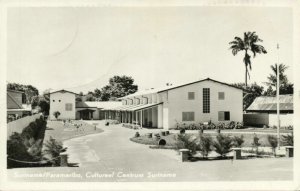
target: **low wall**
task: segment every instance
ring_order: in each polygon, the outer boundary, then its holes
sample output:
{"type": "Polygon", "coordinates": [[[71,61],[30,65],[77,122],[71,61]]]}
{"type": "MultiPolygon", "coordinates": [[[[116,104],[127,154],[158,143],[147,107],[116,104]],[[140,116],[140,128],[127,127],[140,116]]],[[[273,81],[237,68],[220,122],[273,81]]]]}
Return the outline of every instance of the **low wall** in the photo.
{"type": "MultiPolygon", "coordinates": [[[[243,119],[244,125],[249,126],[261,126],[265,125],[272,126],[277,126],[277,114],[273,114],[255,113],[248,113],[243,115],[243,119]]],[[[293,125],[293,114],[280,114],[280,125],[281,127],[286,126],[293,125]]]]}
{"type": "Polygon", "coordinates": [[[27,126],[32,122],[39,118],[42,115],[40,114],[36,114],[31,116],[27,116],[23,118],[21,118],[19,119],[8,123],[7,126],[7,138],[8,140],[9,136],[13,134],[13,132],[21,133],[23,129],[27,126]]]}

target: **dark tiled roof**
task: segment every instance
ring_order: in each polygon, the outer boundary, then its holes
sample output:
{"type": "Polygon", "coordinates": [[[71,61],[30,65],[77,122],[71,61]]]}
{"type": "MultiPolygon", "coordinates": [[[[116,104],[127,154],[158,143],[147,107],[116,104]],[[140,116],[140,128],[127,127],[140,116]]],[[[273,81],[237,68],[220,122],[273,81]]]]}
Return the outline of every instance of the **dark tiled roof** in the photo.
{"type": "MultiPolygon", "coordinates": [[[[264,96],[260,96],[262,97],[257,97],[253,102],[246,110],[249,111],[276,111],[277,109],[277,101],[276,97],[264,96]]],[[[280,95],[279,98],[279,103],[280,110],[284,111],[285,110],[293,110],[293,95],[289,95],[280,95]]]]}

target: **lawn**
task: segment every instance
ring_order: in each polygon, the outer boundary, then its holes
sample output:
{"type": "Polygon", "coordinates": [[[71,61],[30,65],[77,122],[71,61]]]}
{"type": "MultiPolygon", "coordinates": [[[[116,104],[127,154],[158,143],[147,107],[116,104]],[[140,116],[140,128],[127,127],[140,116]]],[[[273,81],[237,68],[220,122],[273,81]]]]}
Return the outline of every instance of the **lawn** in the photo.
{"type": "Polygon", "coordinates": [[[45,138],[47,139],[51,136],[57,140],[62,141],[77,137],[86,135],[90,134],[99,133],[103,132],[103,130],[98,128],[94,129],[96,128],[94,126],[89,124],[82,121],[71,121],[71,123],[67,122],[65,124],[61,121],[48,121],[45,138]]]}
{"type": "MultiPolygon", "coordinates": [[[[139,137],[134,137],[130,139],[131,141],[142,144],[151,145],[158,145],[158,141],[154,135],[152,138],[148,138],[148,136],[146,135],[142,135],[139,137]]],[[[232,137],[234,136],[238,136],[239,138],[242,134],[244,138],[243,148],[244,147],[252,147],[253,137],[254,137],[254,133],[252,134],[234,133],[222,132],[222,134],[228,135],[232,137]]],[[[167,136],[161,136],[161,138],[166,140],[166,145],[171,146],[175,146],[176,144],[176,135],[178,134],[171,134],[167,136]]],[[[259,139],[260,146],[263,147],[270,147],[270,145],[267,138],[268,134],[256,134],[259,139]]],[[[212,136],[213,140],[215,140],[217,135],[217,133],[213,133],[215,132],[211,133],[204,133],[204,137],[205,135],[209,135],[212,136]]],[[[196,133],[186,133],[190,135],[198,136],[198,133],[194,132],[196,133]]],[[[283,143],[280,144],[283,145],[283,143]]]]}

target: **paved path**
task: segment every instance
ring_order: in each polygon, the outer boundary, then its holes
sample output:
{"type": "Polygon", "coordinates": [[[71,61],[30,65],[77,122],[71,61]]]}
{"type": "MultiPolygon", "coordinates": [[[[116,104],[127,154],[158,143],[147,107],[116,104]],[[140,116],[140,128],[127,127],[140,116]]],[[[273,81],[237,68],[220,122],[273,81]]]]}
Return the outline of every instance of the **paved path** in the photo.
{"type": "MultiPolygon", "coordinates": [[[[76,138],[63,142],[68,148],[69,156],[69,161],[73,163],[79,163],[79,167],[69,168],[71,167],[43,168],[19,169],[12,169],[8,171],[9,178],[13,177],[20,181],[219,181],[236,181],[259,180],[292,180],[292,159],[284,158],[253,159],[233,161],[229,160],[202,161],[194,162],[179,162],[177,152],[173,150],[151,149],[146,145],[137,144],[128,139],[135,134],[135,130],[125,128],[120,126],[106,126],[99,124],[104,131],[103,133],[76,138]],[[43,177],[29,177],[28,173],[39,175],[43,177]]],[[[142,133],[150,130],[138,130],[142,133]]]]}

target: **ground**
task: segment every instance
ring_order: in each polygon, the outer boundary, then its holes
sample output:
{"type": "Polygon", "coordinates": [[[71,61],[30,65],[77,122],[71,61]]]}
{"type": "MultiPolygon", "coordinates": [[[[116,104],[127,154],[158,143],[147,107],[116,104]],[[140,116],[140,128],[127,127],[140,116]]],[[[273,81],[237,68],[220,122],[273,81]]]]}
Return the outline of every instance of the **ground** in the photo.
{"type": "MultiPolygon", "coordinates": [[[[187,162],[180,162],[177,152],[173,150],[159,149],[149,149],[149,146],[135,143],[129,140],[135,134],[136,130],[125,128],[120,125],[114,125],[106,126],[102,123],[97,126],[104,130],[104,132],[71,139],[64,141],[64,146],[68,147],[69,163],[77,163],[78,167],[54,167],[52,168],[8,169],[8,179],[18,181],[121,181],[222,181],[285,180],[292,180],[293,176],[293,158],[266,158],[239,160],[221,160],[209,161],[187,162]],[[39,177],[28,177],[30,176],[41,176],[39,177]]],[[[152,130],[143,129],[138,131],[142,134],[154,131],[152,130]]]]}

